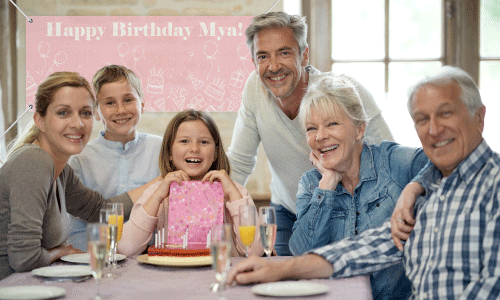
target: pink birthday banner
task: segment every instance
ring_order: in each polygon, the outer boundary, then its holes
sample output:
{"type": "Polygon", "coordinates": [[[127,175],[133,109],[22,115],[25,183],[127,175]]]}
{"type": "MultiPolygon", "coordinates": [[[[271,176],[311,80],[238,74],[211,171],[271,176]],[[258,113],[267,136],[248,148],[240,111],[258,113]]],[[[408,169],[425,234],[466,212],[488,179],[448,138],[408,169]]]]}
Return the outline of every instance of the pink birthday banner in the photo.
{"type": "Polygon", "coordinates": [[[163,16],[159,17],[117,16],[91,16],[79,17],[57,16],[36,17],[36,23],[26,23],[26,105],[34,104],[34,97],[38,84],[50,74],[59,71],[70,71],[79,73],[90,81],[94,73],[103,66],[113,64],[122,65],[130,69],[141,79],[146,111],[179,111],[190,108],[207,111],[237,111],[240,105],[243,87],[249,74],[254,68],[249,50],[245,42],[245,31],[251,21],[252,16],[163,16]]]}

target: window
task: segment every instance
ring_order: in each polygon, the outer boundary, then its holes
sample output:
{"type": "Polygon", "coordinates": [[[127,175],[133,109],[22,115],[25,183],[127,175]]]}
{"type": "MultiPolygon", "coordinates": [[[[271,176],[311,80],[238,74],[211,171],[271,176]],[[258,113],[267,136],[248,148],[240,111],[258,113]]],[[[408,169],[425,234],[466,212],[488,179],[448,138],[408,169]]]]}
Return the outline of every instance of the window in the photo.
{"type": "Polygon", "coordinates": [[[446,64],[455,65],[467,70],[478,83],[487,112],[485,130],[483,135],[493,150],[500,151],[500,142],[494,129],[500,128],[500,120],[494,116],[500,108],[493,89],[500,85],[500,7],[497,0],[470,1],[466,0],[357,0],[353,1],[333,0],[328,1],[312,0],[303,0],[302,5],[303,14],[307,17],[309,26],[310,64],[324,71],[333,70],[336,74],[345,73],[354,77],[370,90],[384,113],[385,118],[397,142],[405,145],[421,146],[406,108],[408,87],[418,79],[446,64]]]}

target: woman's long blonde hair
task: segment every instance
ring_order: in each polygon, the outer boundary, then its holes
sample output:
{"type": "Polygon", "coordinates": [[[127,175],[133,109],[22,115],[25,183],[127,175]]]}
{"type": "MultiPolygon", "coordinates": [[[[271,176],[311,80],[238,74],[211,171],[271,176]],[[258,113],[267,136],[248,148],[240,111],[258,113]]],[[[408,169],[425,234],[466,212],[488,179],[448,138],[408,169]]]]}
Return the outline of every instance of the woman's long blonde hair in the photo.
{"type": "MultiPolygon", "coordinates": [[[[75,72],[55,72],[50,75],[38,86],[35,98],[35,112],[39,114],[42,118],[46,115],[48,107],[52,101],[55,93],[61,88],[66,86],[73,87],[83,87],[88,90],[95,104],[95,98],[89,83],[84,77],[75,72]]],[[[17,136],[9,145],[8,157],[17,150],[23,147],[24,145],[33,143],[38,137],[40,132],[33,121],[32,121],[25,131],[17,136]]]]}

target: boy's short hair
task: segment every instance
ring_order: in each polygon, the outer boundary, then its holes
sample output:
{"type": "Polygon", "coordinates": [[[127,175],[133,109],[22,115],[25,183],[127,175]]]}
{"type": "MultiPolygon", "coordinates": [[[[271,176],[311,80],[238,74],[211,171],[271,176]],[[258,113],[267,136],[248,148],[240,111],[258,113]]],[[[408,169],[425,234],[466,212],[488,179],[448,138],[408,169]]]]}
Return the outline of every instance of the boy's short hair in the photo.
{"type": "Polygon", "coordinates": [[[141,82],[134,72],[127,68],[123,66],[117,65],[107,65],[102,68],[95,73],[92,79],[92,83],[96,97],[103,85],[110,83],[121,81],[122,79],[126,79],[129,83],[137,92],[142,102],[143,100],[143,94],[141,86],[141,82]]]}

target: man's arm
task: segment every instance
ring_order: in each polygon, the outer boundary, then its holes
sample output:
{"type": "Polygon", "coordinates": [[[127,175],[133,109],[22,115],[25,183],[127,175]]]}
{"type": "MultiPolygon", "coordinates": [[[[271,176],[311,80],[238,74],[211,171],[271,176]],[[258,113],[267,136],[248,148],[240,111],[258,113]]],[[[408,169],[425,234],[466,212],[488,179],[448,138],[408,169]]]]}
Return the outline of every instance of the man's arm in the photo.
{"type": "Polygon", "coordinates": [[[292,259],[273,261],[254,256],[240,263],[233,268],[229,274],[228,279],[228,283],[235,281],[239,284],[246,284],[258,282],[270,282],[291,279],[300,279],[323,278],[330,277],[333,272],[333,267],[327,260],[320,256],[313,254],[303,255],[292,259]]]}
{"type": "Polygon", "coordinates": [[[254,71],[249,77],[245,86],[242,96],[242,101],[234,127],[231,143],[227,153],[231,166],[231,172],[230,176],[232,180],[239,183],[244,186],[247,181],[249,176],[254,170],[257,159],[257,152],[260,140],[257,123],[253,109],[254,105],[250,101],[257,101],[257,81],[260,80],[254,71]]]}
{"type": "Polygon", "coordinates": [[[339,278],[360,275],[366,275],[383,269],[401,261],[401,253],[397,249],[392,241],[390,233],[390,222],[386,221],[382,227],[375,229],[367,230],[357,237],[347,238],[335,243],[317,249],[306,255],[283,261],[273,261],[254,258],[247,259],[234,267],[229,274],[228,281],[243,284],[291,279],[321,278],[331,276],[339,278]]]}

